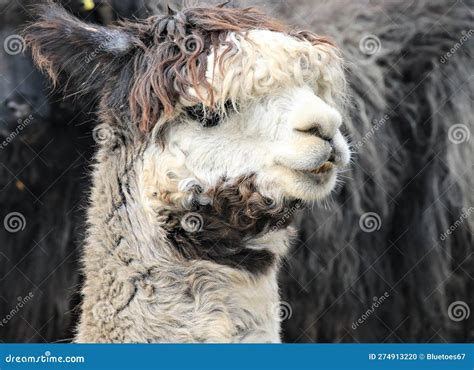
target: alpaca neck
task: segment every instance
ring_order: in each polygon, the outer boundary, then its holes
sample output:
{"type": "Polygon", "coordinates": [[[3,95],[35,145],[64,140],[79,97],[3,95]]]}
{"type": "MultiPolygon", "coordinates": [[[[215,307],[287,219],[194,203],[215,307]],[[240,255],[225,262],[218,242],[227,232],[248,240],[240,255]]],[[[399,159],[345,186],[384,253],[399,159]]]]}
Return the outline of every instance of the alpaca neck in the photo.
{"type": "Polygon", "coordinates": [[[287,249],[289,237],[287,227],[269,228],[269,221],[253,222],[248,226],[238,224],[225,227],[239,207],[252,208],[252,212],[275,221],[281,219],[281,211],[257,209],[244,198],[230,190],[227,198],[223,189],[208,191],[209,203],[196,209],[185,209],[160,202],[153,203],[155,196],[166,192],[159,189],[150,192],[145,152],[138,148],[113,155],[99,152],[98,163],[95,167],[88,219],[88,233],[84,254],[85,283],[83,289],[84,302],[77,338],[78,342],[278,342],[280,327],[278,318],[279,302],[277,279],[278,261],[287,249]],[[189,230],[182,222],[191,215],[203,221],[202,230],[189,230]]]}

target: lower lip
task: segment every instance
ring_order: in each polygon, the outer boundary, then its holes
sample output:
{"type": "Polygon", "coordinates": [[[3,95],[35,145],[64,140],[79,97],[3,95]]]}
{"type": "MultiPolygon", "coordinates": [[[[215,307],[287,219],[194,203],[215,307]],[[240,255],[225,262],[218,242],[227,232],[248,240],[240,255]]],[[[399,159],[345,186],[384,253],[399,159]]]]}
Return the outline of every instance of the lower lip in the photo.
{"type": "Polygon", "coordinates": [[[315,169],[308,171],[303,171],[305,172],[312,173],[310,174],[320,175],[328,173],[335,168],[335,165],[333,163],[329,162],[324,162],[322,165],[315,169]]]}

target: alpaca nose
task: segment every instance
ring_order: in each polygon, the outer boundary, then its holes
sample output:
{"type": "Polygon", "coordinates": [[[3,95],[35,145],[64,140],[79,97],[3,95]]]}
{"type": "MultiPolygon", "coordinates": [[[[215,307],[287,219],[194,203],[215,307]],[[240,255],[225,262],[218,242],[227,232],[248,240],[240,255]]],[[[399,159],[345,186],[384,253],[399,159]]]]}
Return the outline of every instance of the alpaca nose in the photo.
{"type": "Polygon", "coordinates": [[[319,123],[315,123],[314,126],[310,127],[306,129],[295,129],[296,131],[307,134],[311,135],[316,136],[326,141],[331,142],[334,135],[331,135],[331,132],[327,132],[330,130],[324,130],[319,123]]]}
{"type": "Polygon", "coordinates": [[[330,162],[334,163],[339,162],[339,159],[340,155],[337,151],[333,141],[332,139],[327,142],[330,144],[331,148],[331,152],[329,157],[327,161],[330,162]]]}
{"type": "Polygon", "coordinates": [[[342,118],[339,112],[317,97],[311,100],[311,105],[304,107],[305,112],[301,112],[301,118],[296,121],[293,127],[294,130],[300,133],[316,136],[328,142],[332,140],[337,133],[342,123],[342,118]]]}

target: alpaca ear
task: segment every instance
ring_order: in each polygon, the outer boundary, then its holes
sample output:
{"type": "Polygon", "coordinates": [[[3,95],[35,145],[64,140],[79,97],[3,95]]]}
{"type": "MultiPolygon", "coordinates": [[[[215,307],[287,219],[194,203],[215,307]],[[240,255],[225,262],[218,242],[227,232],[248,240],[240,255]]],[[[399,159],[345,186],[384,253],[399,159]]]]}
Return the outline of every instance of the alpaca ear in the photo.
{"type": "Polygon", "coordinates": [[[55,85],[63,77],[68,84],[72,83],[74,88],[82,93],[86,93],[102,88],[106,80],[119,71],[122,64],[121,59],[131,52],[136,44],[133,35],[120,28],[104,27],[85,23],[69,14],[64,8],[52,3],[36,7],[37,20],[32,23],[25,29],[24,34],[27,44],[31,49],[32,55],[38,67],[49,75],[55,85]]]}

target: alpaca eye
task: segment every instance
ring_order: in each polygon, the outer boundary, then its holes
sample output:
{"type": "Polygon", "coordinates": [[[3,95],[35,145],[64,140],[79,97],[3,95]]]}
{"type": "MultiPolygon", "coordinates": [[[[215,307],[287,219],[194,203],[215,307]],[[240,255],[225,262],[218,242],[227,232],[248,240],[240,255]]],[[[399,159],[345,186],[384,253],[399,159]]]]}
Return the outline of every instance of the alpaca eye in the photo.
{"type": "MultiPolygon", "coordinates": [[[[215,111],[211,111],[210,109],[205,110],[202,104],[199,104],[194,106],[186,108],[185,111],[188,117],[193,120],[198,122],[204,127],[213,127],[219,124],[220,120],[222,119],[222,115],[215,111]]],[[[237,109],[233,103],[230,100],[225,102],[224,109],[228,116],[231,112],[237,112],[237,109]]]]}
{"type": "Polygon", "coordinates": [[[202,104],[198,104],[198,105],[191,107],[186,108],[185,111],[189,118],[200,123],[204,127],[213,127],[218,124],[220,120],[220,116],[215,112],[209,110],[205,110],[202,104]]]}

